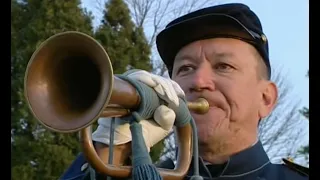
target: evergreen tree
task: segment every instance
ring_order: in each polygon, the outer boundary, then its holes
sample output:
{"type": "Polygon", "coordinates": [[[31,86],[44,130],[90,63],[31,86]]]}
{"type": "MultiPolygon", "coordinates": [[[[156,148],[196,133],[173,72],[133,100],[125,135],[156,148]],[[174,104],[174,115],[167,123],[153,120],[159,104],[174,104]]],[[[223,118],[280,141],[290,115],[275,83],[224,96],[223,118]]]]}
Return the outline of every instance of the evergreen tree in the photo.
{"type": "Polygon", "coordinates": [[[113,68],[115,74],[122,73],[132,68],[143,69],[151,72],[151,65],[150,60],[151,50],[148,44],[146,39],[142,28],[137,28],[131,20],[130,12],[126,4],[123,0],[108,0],[105,5],[104,15],[101,26],[100,26],[95,34],[95,38],[103,45],[111,60],[113,68]]]}
{"type": "Polygon", "coordinates": [[[12,81],[11,86],[12,90],[11,101],[11,134],[12,154],[11,158],[12,180],[44,180],[57,180],[74,159],[76,154],[80,152],[77,134],[64,134],[54,133],[47,130],[35,120],[28,108],[24,95],[24,76],[27,64],[32,54],[36,49],[39,44],[49,37],[57,33],[69,30],[77,30],[91,35],[93,34],[91,25],[92,15],[80,8],[80,0],[57,0],[53,1],[49,0],[13,0],[11,3],[11,17],[12,21],[11,28],[11,75],[12,81]]]}

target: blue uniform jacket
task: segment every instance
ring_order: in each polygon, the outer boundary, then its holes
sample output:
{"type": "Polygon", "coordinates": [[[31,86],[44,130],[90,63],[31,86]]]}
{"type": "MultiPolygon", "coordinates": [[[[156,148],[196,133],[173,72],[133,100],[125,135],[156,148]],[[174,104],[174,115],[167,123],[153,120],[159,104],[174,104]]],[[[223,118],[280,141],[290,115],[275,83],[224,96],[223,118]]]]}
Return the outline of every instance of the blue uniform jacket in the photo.
{"type": "MultiPolygon", "coordinates": [[[[286,160],[284,164],[272,164],[269,159],[260,141],[253,146],[231,157],[227,163],[219,165],[205,165],[205,164],[200,157],[199,162],[199,171],[201,176],[206,180],[228,180],[226,179],[235,180],[304,180],[309,179],[308,174],[308,169],[286,160]]],[[[70,167],[61,178],[61,180],[90,180],[88,170],[87,172],[86,162],[82,154],[80,154],[70,167]]],[[[159,167],[170,169],[174,168],[173,162],[169,159],[160,164],[159,167]]],[[[192,161],[188,174],[185,179],[190,179],[193,173],[193,163],[192,161]]],[[[106,178],[101,175],[97,174],[96,180],[105,180],[106,178]]]]}

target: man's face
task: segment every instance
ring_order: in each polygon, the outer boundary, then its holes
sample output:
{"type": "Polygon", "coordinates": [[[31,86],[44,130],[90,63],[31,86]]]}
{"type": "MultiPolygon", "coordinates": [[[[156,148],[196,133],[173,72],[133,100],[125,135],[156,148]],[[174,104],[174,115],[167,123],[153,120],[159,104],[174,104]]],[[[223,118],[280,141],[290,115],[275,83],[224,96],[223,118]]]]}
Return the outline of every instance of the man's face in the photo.
{"type": "Polygon", "coordinates": [[[192,114],[197,124],[199,140],[200,145],[203,145],[222,142],[228,142],[232,143],[236,141],[245,143],[248,139],[256,138],[257,132],[258,121],[270,112],[274,104],[275,99],[276,93],[268,96],[266,90],[269,84],[259,78],[258,62],[254,47],[242,41],[229,38],[216,38],[206,40],[196,41],[182,48],[176,56],[172,75],[172,79],[178,83],[185,92],[188,101],[193,101],[199,97],[203,97],[208,100],[210,107],[209,112],[203,115],[196,114],[192,114]]]}

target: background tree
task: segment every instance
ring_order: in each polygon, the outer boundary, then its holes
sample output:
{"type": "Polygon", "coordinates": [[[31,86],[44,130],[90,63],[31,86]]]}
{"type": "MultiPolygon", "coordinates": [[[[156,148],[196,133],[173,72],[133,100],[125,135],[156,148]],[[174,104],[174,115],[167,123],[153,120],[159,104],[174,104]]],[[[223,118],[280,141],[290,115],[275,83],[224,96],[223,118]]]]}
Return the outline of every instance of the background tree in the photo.
{"type": "Polygon", "coordinates": [[[23,93],[24,89],[23,85],[26,66],[32,54],[40,43],[55,33],[62,32],[68,30],[77,30],[92,35],[91,14],[84,9],[80,8],[80,0],[68,0],[70,1],[58,0],[53,1],[47,0],[13,0],[11,3],[11,15],[12,19],[11,28],[11,75],[12,81],[11,86],[12,90],[11,99],[11,148],[12,154],[11,159],[12,179],[23,180],[44,180],[56,180],[67,167],[79,151],[79,145],[76,134],[61,134],[48,131],[34,119],[27,106],[23,93]]]}
{"type": "MultiPolygon", "coordinates": [[[[299,151],[299,153],[303,155],[305,157],[306,165],[309,166],[309,142],[307,145],[302,147],[299,151]]],[[[309,108],[305,107],[304,106],[302,110],[300,110],[300,112],[307,120],[309,120],[309,108]]],[[[309,70],[307,76],[309,77],[309,70]]]]}
{"type": "Polygon", "coordinates": [[[150,56],[151,52],[143,31],[143,27],[137,27],[131,20],[130,11],[125,3],[121,0],[110,0],[105,3],[105,7],[102,21],[95,34],[95,38],[102,44],[110,57],[113,67],[115,73],[122,73],[132,68],[144,69],[148,71],[152,69],[150,62],[150,56]]]}
{"type": "Polygon", "coordinates": [[[271,114],[260,123],[259,132],[259,136],[262,143],[266,151],[271,159],[274,163],[282,163],[282,158],[289,158],[294,160],[300,163],[305,165],[306,163],[303,158],[299,153],[299,146],[305,143],[305,138],[308,133],[308,129],[305,129],[306,125],[306,121],[303,118],[299,112],[300,104],[300,99],[294,98],[296,96],[291,92],[292,85],[286,77],[286,75],[283,70],[279,68],[280,69],[274,69],[274,74],[272,80],[277,84],[279,91],[278,98],[278,102],[275,107],[271,114]]]}
{"type": "MultiPolygon", "coordinates": [[[[12,159],[12,163],[13,179],[57,179],[66,169],[74,159],[76,154],[80,153],[78,138],[76,133],[70,134],[61,134],[48,131],[34,119],[28,108],[23,95],[23,83],[26,66],[32,54],[39,45],[47,38],[57,33],[70,30],[74,30],[82,32],[94,37],[104,46],[109,55],[112,62],[115,73],[121,73],[131,68],[138,68],[148,70],[152,69],[149,56],[151,52],[142,27],[137,27],[131,20],[130,12],[126,4],[121,0],[111,0],[105,4],[104,17],[102,24],[96,32],[93,31],[92,24],[93,16],[84,8],[80,8],[81,4],[80,0],[63,1],[59,0],[55,1],[44,0],[40,1],[34,0],[16,0],[11,3],[12,10],[11,15],[13,20],[11,25],[12,29],[11,33],[12,37],[11,52],[12,96],[12,121],[11,125],[12,159]]],[[[157,159],[159,155],[157,147],[164,147],[160,143],[151,150],[152,157],[157,159]]]]}

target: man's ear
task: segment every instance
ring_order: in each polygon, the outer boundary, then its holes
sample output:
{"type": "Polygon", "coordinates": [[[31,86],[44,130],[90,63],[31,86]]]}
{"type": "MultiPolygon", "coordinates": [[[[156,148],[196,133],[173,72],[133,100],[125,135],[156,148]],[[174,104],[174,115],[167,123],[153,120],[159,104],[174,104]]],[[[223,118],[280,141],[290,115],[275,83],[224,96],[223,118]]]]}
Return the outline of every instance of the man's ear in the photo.
{"type": "Polygon", "coordinates": [[[273,109],[277,102],[278,96],[278,90],[276,84],[270,81],[267,81],[262,84],[261,93],[261,101],[260,105],[259,114],[260,118],[263,118],[269,115],[273,109]]]}

